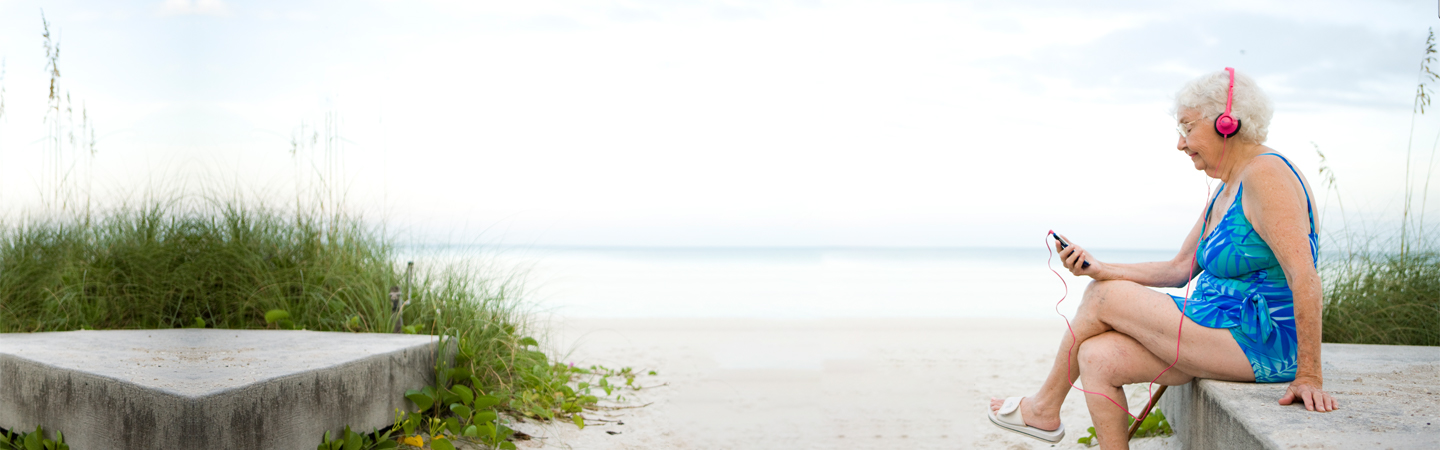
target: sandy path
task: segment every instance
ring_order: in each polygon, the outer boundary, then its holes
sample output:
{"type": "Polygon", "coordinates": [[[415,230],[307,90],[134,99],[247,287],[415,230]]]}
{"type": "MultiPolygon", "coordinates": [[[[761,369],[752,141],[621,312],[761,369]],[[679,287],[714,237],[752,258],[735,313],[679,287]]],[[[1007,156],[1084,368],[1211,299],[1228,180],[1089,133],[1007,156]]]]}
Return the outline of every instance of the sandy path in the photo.
{"type": "MultiPolygon", "coordinates": [[[[727,319],[568,319],[555,322],[551,342],[569,344],[574,349],[566,360],[583,365],[628,366],[659,371],[659,376],[638,379],[642,386],[667,385],[625,394],[630,405],[650,403],[650,407],[589,414],[590,426],[520,424],[516,427],[539,437],[521,446],[536,448],[611,449],[844,449],[1085,448],[1075,442],[1091,424],[1081,395],[1070,395],[1061,412],[1069,434],[1055,446],[999,429],[988,422],[984,413],[989,396],[1030,394],[1040,382],[1064,325],[1059,321],[960,319],[900,319],[787,321],[727,319]]],[[[1173,442],[1147,438],[1134,442],[1134,448],[1178,448],[1173,442]]],[[[1145,395],[1142,389],[1133,395],[1131,405],[1139,405],[1145,395]]]]}

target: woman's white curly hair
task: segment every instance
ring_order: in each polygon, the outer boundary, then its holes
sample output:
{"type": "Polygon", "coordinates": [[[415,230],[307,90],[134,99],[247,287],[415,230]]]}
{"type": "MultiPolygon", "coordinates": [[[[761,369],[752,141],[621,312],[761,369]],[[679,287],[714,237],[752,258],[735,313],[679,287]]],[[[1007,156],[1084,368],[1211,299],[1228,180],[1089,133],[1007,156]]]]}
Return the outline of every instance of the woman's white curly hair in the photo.
{"type": "MultiPolygon", "coordinates": [[[[1241,128],[1234,139],[1256,144],[1261,144],[1266,141],[1269,127],[1274,111],[1273,103],[1251,77],[1237,70],[1235,74],[1234,96],[1232,104],[1231,115],[1242,122],[1241,128]]],[[[1203,126],[1213,128],[1215,118],[1224,112],[1229,81],[1229,73],[1223,70],[1204,75],[1185,84],[1175,95],[1175,102],[1171,114],[1178,118],[1182,109],[1194,109],[1201,113],[1203,119],[1191,126],[1197,128],[1203,126]]]]}

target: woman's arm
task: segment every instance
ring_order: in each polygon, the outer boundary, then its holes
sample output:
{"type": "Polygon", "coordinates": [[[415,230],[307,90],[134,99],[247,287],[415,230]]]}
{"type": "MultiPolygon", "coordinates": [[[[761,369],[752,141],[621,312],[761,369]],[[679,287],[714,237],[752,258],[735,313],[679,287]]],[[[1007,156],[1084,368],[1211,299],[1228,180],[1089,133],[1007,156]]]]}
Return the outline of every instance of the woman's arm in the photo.
{"type": "Polygon", "coordinates": [[[1297,356],[1298,364],[1296,377],[1279,403],[1287,406],[1299,398],[1308,410],[1326,412],[1336,408],[1336,400],[1322,390],[1323,382],[1320,357],[1321,353],[1321,315],[1322,293],[1321,281],[1312,258],[1309,240],[1310,220],[1301,183],[1283,162],[1272,158],[1257,158],[1243,177],[1247,188],[1242,199],[1247,218],[1278,259],[1292,293],[1298,343],[1297,356]]]}
{"type": "Polygon", "coordinates": [[[1078,245],[1072,245],[1062,250],[1055,244],[1066,269],[1076,276],[1089,276],[1097,280],[1128,280],[1149,287],[1182,287],[1201,270],[1193,259],[1204,219],[1203,214],[1188,235],[1176,256],[1168,261],[1137,263],[1106,263],[1099,261],[1078,245]],[[1090,267],[1084,268],[1077,265],[1077,261],[1087,261],[1091,263],[1090,267]]]}

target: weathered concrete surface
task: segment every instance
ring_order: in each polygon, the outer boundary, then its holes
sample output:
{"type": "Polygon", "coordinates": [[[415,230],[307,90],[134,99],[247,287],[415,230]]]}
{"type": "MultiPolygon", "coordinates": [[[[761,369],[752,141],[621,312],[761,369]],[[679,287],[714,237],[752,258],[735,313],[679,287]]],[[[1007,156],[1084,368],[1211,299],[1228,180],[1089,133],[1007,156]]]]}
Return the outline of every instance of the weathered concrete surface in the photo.
{"type": "Polygon", "coordinates": [[[36,425],[64,432],[71,447],[79,450],[208,448],[215,449],[314,449],[325,431],[338,431],[346,425],[362,431],[391,424],[395,409],[404,407],[403,391],[433,384],[434,336],[286,331],[193,329],[169,329],[0,334],[0,427],[15,430],[33,430],[36,425]]]}
{"type": "Polygon", "coordinates": [[[1322,344],[1322,364],[1325,390],[1337,399],[1340,409],[1327,413],[1308,412],[1299,402],[1283,407],[1277,403],[1289,383],[1259,384],[1202,380],[1170,388],[1161,400],[1161,407],[1186,450],[1231,449],[1440,449],[1440,347],[1322,344]]]}

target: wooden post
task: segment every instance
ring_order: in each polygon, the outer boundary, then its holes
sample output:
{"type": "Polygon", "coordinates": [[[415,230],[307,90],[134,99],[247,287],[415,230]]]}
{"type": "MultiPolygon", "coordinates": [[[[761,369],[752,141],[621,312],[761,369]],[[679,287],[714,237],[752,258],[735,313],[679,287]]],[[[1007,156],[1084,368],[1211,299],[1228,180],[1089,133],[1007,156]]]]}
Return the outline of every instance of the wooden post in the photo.
{"type": "Polygon", "coordinates": [[[404,305],[401,302],[401,291],[399,286],[392,286],[389,291],[389,296],[392,306],[392,315],[394,324],[392,333],[399,333],[402,331],[403,323],[403,316],[401,313],[404,305]]]}
{"type": "Polygon", "coordinates": [[[1133,423],[1129,429],[1127,441],[1134,437],[1143,422],[1148,416],[1150,412],[1156,405],[1168,386],[1161,385],[1155,392],[1149,403],[1147,405],[1138,418],[1138,420],[1133,423]]]}
{"type": "Polygon", "coordinates": [[[392,312],[395,318],[394,322],[393,333],[402,333],[403,329],[403,308],[410,303],[411,278],[413,270],[414,263],[411,261],[407,263],[403,300],[400,286],[392,286],[389,293],[390,299],[392,303],[392,312]]]}

